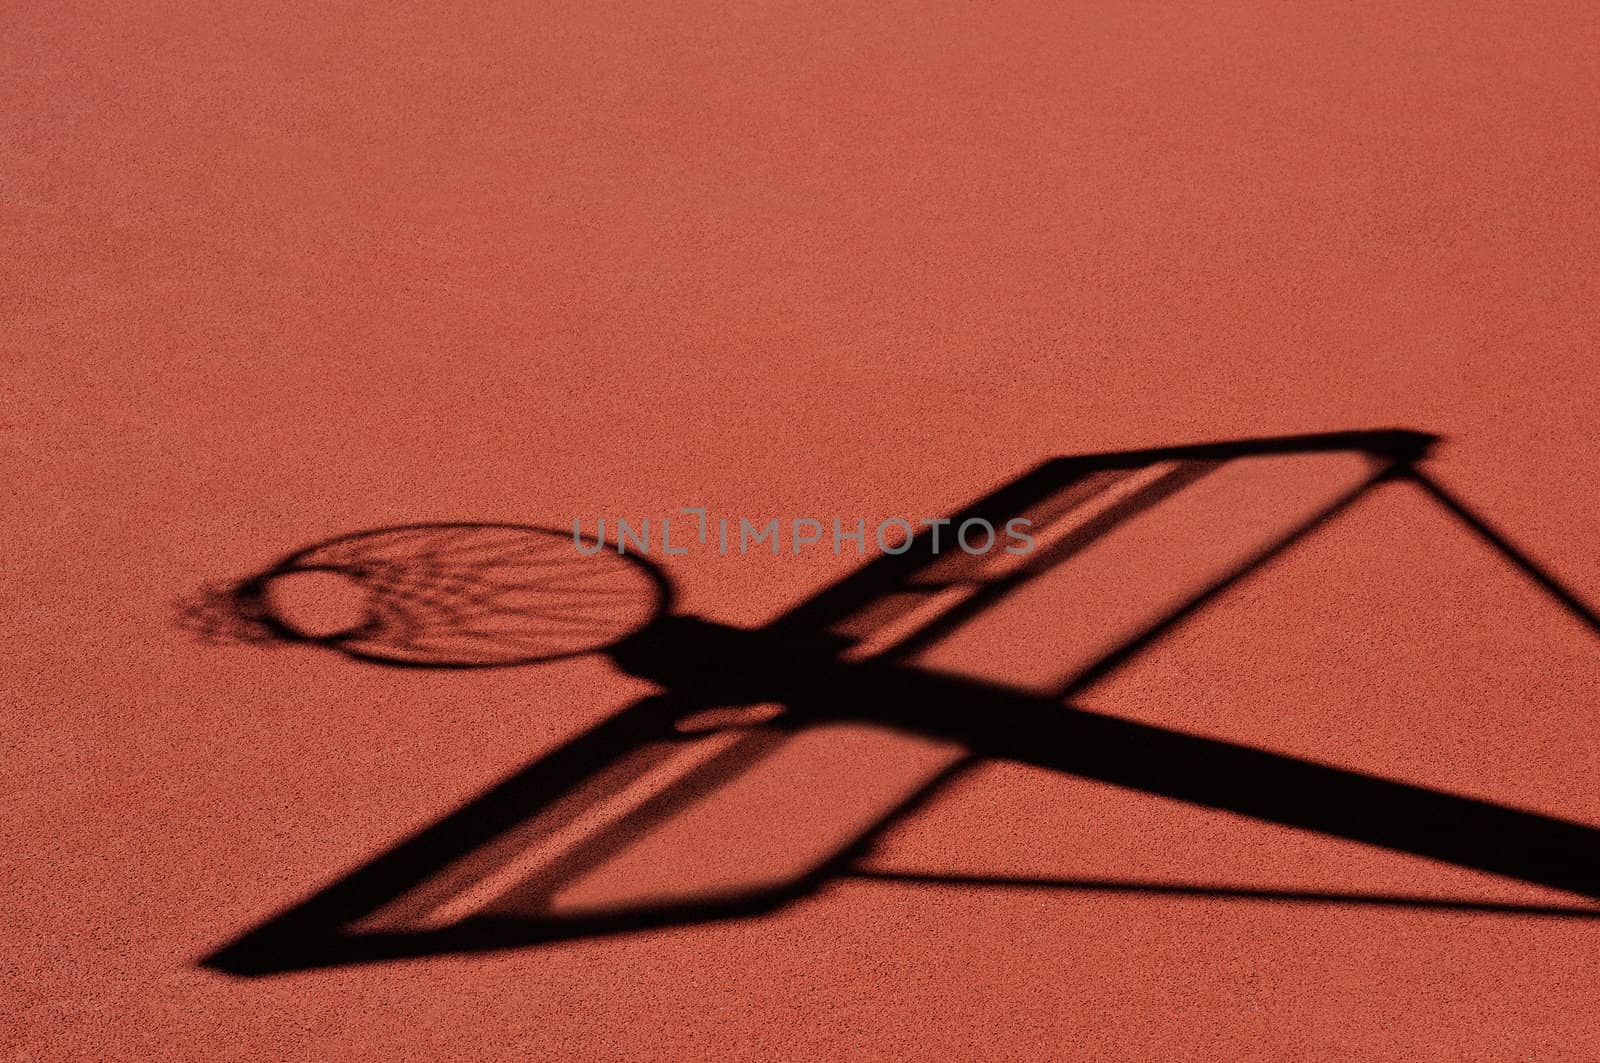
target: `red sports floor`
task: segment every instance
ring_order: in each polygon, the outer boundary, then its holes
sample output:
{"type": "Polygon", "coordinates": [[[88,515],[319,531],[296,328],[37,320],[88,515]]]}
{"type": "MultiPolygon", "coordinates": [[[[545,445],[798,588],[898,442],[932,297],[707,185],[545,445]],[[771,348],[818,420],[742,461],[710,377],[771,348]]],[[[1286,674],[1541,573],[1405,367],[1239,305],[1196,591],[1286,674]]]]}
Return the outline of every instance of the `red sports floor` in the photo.
{"type": "MultiPolygon", "coordinates": [[[[311,648],[207,645],[174,624],[174,599],[341,532],[425,520],[563,525],[598,514],[941,516],[1055,455],[1395,425],[1445,437],[1425,468],[1583,602],[1600,602],[1600,6],[1590,3],[685,4],[273,5],[20,1],[0,12],[0,334],[8,495],[0,651],[5,656],[0,1039],[9,1059],[489,1059],[1600,1060],[1600,908],[1579,896],[1033,768],[997,763],[973,771],[893,827],[862,861],[878,877],[843,877],[767,914],[472,955],[367,963],[243,980],[199,966],[203,957],[651,689],[598,655],[532,668],[464,672],[382,669],[311,648]],[[1442,906],[1360,903],[1356,895],[1444,898],[1442,906]]],[[[1400,484],[1380,488],[1075,698],[1076,705],[1600,827],[1600,637],[1461,524],[1400,484]]],[[[848,573],[856,561],[822,553],[670,558],[680,612],[758,626],[848,573]]],[[[1069,593],[947,650],[1025,666],[1082,617],[1069,593]]],[[[854,784],[823,771],[808,790],[823,805],[854,784]]],[[[789,825],[776,812],[748,828],[776,845],[789,825]]]]}

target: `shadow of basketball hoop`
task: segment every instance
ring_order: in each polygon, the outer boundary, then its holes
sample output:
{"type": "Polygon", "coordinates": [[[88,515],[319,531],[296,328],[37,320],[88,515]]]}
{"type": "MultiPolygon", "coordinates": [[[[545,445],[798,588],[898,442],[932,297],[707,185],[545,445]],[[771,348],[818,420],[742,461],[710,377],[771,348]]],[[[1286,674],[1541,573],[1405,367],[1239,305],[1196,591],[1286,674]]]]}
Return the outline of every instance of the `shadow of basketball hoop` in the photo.
{"type": "Polygon", "coordinates": [[[261,572],[224,587],[213,587],[179,606],[184,624],[219,641],[273,641],[322,647],[371,663],[420,668],[476,668],[537,664],[604,650],[650,623],[670,607],[671,587],[664,573],[643,557],[607,552],[586,556],[575,552],[568,533],[533,526],[483,523],[433,523],[392,527],[344,535],[295,552],[261,572]]]}
{"type": "Polygon", "coordinates": [[[951,515],[951,521],[1031,519],[1038,548],[1019,558],[940,553],[921,535],[904,554],[882,555],[758,630],[674,613],[666,574],[638,556],[578,555],[564,533],[517,525],[424,524],[348,535],[298,551],[261,573],[214,592],[189,620],[226,637],[307,645],[386,665],[457,668],[527,664],[595,651],[662,691],[613,715],[348,875],[205,958],[205,965],[240,976],[453,952],[479,951],[767,912],[840,876],[898,883],[1123,891],[1600,918],[1593,905],[1523,905],[1396,895],[1248,889],[1103,879],[1053,880],[899,874],[856,868],[855,859],[890,825],[972,764],[995,757],[1600,899],[1600,829],[1263,750],[1087,711],[1068,702],[1382,483],[1412,483],[1598,635],[1597,615],[1417,466],[1434,440],[1417,432],[1381,431],[1298,436],[1053,459],[951,515]],[[974,675],[951,669],[940,655],[978,622],[1023,610],[1054,569],[1138,546],[1141,522],[1164,506],[1213,524],[1168,586],[1107,583],[1103,623],[1040,664],[1008,662],[974,675]],[[848,773],[849,785],[795,787],[831,765],[848,773]]]}

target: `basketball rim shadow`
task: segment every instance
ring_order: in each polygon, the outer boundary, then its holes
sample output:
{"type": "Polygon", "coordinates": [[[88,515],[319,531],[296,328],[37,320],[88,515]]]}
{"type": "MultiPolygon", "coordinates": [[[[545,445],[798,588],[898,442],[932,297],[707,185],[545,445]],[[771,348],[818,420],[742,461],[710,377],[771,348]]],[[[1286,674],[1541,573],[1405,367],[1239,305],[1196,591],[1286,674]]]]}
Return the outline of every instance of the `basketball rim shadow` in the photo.
{"type": "MultiPolygon", "coordinates": [[[[1412,484],[1598,636],[1600,617],[1419,466],[1437,437],[1400,429],[1256,439],[1051,459],[951,515],[951,521],[1031,519],[1038,545],[1030,554],[997,561],[934,549],[931,531],[915,536],[903,554],[882,554],[765,626],[752,630],[668,611],[670,584],[647,560],[633,558],[667,594],[653,620],[603,649],[618,667],[662,690],[609,717],[313,895],[203,958],[203,966],[235,975],[256,976],[336,965],[505,949],[597,935],[742,917],[774,910],[836,879],[1322,902],[1595,919],[1600,906],[1496,903],[1406,895],[1262,889],[1110,879],[1033,879],[872,871],[855,866],[877,837],[963,771],[989,758],[1006,760],[1566,891],[1589,902],[1600,898],[1600,829],[1468,797],[1077,708],[1073,699],[1384,482],[1412,484]],[[1023,684],[968,677],[939,667],[930,652],[985,614],[1016,601],[1042,576],[1226,469],[1336,456],[1353,473],[1277,514],[1277,524],[1199,570],[1198,581],[1127,617],[1113,642],[1087,647],[1065,675],[1023,684]],[[891,786],[871,787],[822,834],[812,831],[790,856],[743,881],[585,906],[556,903],[564,889],[635,848],[720,791],[747,784],[761,762],[832,727],[900,736],[883,763],[910,749],[891,786]],[[693,746],[692,764],[662,783],[659,772],[693,746]]],[[[331,639],[320,644],[370,661],[373,655],[331,639]]]]}

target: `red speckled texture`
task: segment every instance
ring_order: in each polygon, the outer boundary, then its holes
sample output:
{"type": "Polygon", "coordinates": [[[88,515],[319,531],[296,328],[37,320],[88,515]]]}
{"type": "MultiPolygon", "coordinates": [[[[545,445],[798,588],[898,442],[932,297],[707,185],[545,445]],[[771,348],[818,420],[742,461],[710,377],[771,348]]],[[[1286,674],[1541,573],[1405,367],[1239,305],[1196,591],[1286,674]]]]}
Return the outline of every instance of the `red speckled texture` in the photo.
{"type": "MultiPolygon", "coordinates": [[[[650,514],[693,503],[731,514],[939,515],[1050,455],[1279,433],[1401,424],[1446,435],[1432,470],[1587,601],[1599,600],[1600,7],[1590,2],[959,4],[268,4],[19,0],[0,11],[0,356],[4,360],[3,855],[0,1039],[9,1059],[588,1059],[1599,1060],[1600,922],[1319,904],[842,882],[769,916],[475,957],[400,962],[242,982],[197,968],[197,958],[649,688],[597,658],[483,674],[388,671],[309,651],[205,646],[172,626],[173,597],[332,534],[378,524],[455,519],[565,524],[576,514],[650,514]]],[[[1379,492],[1080,699],[1091,707],[1600,824],[1600,661],[1595,637],[1462,529],[1398,485],[1379,492]]],[[[995,765],[975,773],[895,830],[870,858],[884,868],[1549,900],[1512,883],[1038,772],[995,765]]],[[[757,624],[845,573],[851,560],[822,554],[674,559],[684,609],[757,624]]]]}

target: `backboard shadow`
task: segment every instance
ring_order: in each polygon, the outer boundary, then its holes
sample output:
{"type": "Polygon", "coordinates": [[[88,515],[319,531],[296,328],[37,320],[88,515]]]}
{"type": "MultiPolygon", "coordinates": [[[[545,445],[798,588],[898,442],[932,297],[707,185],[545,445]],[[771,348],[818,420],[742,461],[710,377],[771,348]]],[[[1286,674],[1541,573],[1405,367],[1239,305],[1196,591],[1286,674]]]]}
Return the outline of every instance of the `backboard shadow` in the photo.
{"type": "MultiPolygon", "coordinates": [[[[342,878],[204,958],[204,966],[236,975],[261,975],[350,963],[502,949],[656,927],[745,917],[776,909],[836,879],[1186,894],[1596,918],[1600,907],[1455,902],[1423,897],[1243,889],[1178,883],[899,875],[856,868],[856,858],[882,833],[974,763],[995,757],[1568,891],[1578,898],[1600,899],[1600,829],[1260,749],[1125,720],[1072,705],[1073,699],[1384,482],[1413,484],[1599,636],[1600,617],[1420,468],[1434,437],[1392,430],[1308,435],[1053,458],[950,515],[950,522],[1032,520],[1036,549],[1021,557],[939,553],[926,532],[900,554],[883,554],[761,628],[747,629],[672,612],[667,575],[635,558],[654,599],[625,625],[606,612],[592,648],[662,691],[623,709],[342,878]],[[1066,631],[1052,653],[1008,660],[1004,617],[1039,623],[1034,601],[1066,571],[1093,621],[1066,631]],[[1164,566],[1137,564],[1138,580],[1116,566],[1170,545],[1154,521],[1175,510],[1192,531],[1164,566]],[[792,781],[840,770],[850,784],[798,791],[792,781]],[[974,671],[951,648],[964,640],[993,659],[974,671]]],[[[464,643],[409,631],[409,650],[394,656],[371,633],[313,638],[275,624],[263,593],[273,576],[314,565],[356,565],[319,543],[232,587],[232,602],[258,632],[375,662],[420,667],[500,665],[547,659],[549,645],[464,643]]],[[[457,597],[397,589],[447,621],[476,624],[504,601],[499,585],[464,612],[457,597]]],[[[430,542],[436,528],[508,527],[454,525],[380,531],[385,543],[430,542]]]]}

